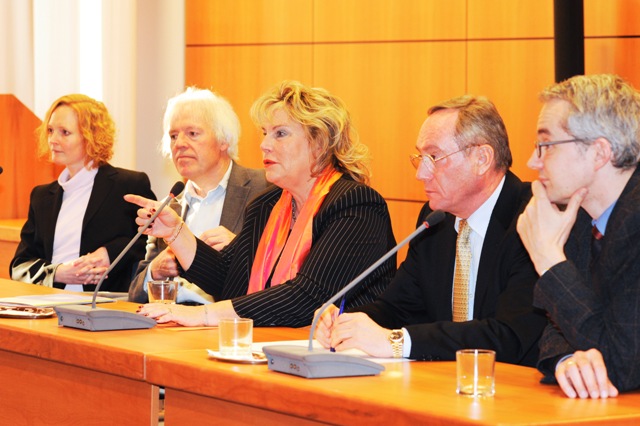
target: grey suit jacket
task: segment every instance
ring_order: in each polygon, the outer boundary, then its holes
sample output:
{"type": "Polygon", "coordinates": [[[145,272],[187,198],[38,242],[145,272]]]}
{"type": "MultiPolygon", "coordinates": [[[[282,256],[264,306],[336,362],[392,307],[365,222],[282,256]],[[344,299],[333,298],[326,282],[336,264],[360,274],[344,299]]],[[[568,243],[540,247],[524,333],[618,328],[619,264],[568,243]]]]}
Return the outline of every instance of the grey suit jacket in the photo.
{"type": "MultiPolygon", "coordinates": [[[[234,162],[230,175],[220,220],[220,225],[225,227],[235,234],[239,233],[244,222],[244,212],[246,205],[269,185],[262,170],[246,168],[234,162]]],[[[129,289],[129,300],[138,303],[148,303],[148,295],[144,289],[145,278],[149,264],[160,252],[167,248],[163,240],[159,240],[154,237],[148,237],[145,259],[139,263],[135,276],[129,289]]],[[[187,213],[188,205],[183,202],[183,193],[168,205],[184,218],[187,213]]],[[[188,285],[191,290],[196,292],[206,299],[212,300],[211,296],[194,285],[181,280],[183,285],[188,285]]]]}
{"type": "Polygon", "coordinates": [[[540,361],[537,366],[545,375],[546,381],[554,382],[555,362],[562,356],[580,350],[595,348],[602,353],[610,381],[621,391],[640,388],[640,243],[640,167],[634,173],[617,201],[608,221],[599,257],[593,268],[589,266],[591,255],[591,217],[581,208],[565,247],[566,261],[554,266],[539,279],[534,292],[534,304],[547,310],[550,321],[540,341],[540,361]]]}

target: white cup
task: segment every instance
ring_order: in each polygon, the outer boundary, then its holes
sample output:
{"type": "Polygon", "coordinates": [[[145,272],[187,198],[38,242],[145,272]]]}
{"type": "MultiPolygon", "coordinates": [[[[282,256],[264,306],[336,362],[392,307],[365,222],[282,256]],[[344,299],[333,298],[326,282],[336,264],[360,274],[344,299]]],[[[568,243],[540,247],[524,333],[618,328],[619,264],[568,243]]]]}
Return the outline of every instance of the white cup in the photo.
{"type": "Polygon", "coordinates": [[[218,329],[219,333],[219,351],[222,356],[233,357],[250,357],[253,337],[253,320],[245,318],[229,318],[220,320],[218,329]]]}
{"type": "Polygon", "coordinates": [[[495,351],[480,349],[465,349],[456,351],[457,377],[457,393],[463,395],[478,397],[487,397],[494,396],[495,392],[495,351]]]}
{"type": "Polygon", "coordinates": [[[152,303],[157,303],[172,304],[176,302],[176,300],[178,289],[178,282],[170,280],[155,280],[151,281],[148,281],[148,291],[149,301],[152,303]]]}

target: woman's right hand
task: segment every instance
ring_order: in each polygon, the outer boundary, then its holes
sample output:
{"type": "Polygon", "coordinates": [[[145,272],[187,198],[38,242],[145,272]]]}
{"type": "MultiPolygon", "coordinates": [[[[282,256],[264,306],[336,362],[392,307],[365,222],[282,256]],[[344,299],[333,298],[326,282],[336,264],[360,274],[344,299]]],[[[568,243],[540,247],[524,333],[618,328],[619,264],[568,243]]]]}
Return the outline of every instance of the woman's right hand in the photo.
{"type": "MultiPolygon", "coordinates": [[[[314,337],[324,348],[331,348],[331,334],[334,322],[338,315],[339,309],[334,305],[330,305],[322,314],[322,315],[318,321],[314,337]]],[[[318,311],[317,309],[314,314],[314,319],[318,312],[318,311]]]]}
{"type": "MultiPolygon", "coordinates": [[[[170,238],[176,229],[180,224],[182,220],[178,214],[172,208],[165,208],[143,234],[154,236],[158,238],[170,238]]],[[[137,212],[136,224],[138,224],[141,229],[156,211],[162,203],[160,202],[132,194],[128,194],[123,197],[126,201],[137,205],[141,207],[137,212]]]]}

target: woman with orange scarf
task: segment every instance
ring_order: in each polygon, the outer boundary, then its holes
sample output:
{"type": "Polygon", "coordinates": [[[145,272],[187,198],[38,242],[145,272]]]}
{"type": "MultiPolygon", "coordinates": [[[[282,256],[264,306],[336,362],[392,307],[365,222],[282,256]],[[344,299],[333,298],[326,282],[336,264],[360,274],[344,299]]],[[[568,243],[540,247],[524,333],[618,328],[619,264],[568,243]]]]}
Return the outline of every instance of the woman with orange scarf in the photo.
{"type": "MultiPolygon", "coordinates": [[[[155,318],[160,323],[171,321],[188,326],[217,325],[220,318],[253,318],[255,326],[302,326],[310,324],[317,308],[395,245],[386,201],[368,185],[369,173],[365,163],[368,153],[367,147],[358,142],[347,111],[342,101],[323,89],[307,87],[297,82],[285,81],[258,99],[251,108],[252,119],[265,135],[261,147],[267,180],[275,185],[257,197],[247,208],[243,229],[229,245],[219,252],[196,238],[183,224],[179,216],[169,209],[163,211],[146,233],[165,240],[176,257],[183,276],[211,294],[217,303],[201,306],[173,306],[150,304],[142,306],[139,313],[155,318]]],[[[346,308],[354,307],[374,300],[384,289],[395,272],[396,259],[392,257],[347,296],[346,308]]],[[[125,199],[142,207],[138,212],[138,226],[145,223],[159,203],[129,194],[125,199]]]]}

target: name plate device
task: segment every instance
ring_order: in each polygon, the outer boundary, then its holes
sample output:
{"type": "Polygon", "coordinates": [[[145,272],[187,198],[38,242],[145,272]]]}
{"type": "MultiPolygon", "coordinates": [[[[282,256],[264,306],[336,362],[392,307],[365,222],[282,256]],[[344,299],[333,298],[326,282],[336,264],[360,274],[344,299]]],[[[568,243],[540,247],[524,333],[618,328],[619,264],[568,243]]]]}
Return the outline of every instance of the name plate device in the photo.
{"type": "Polygon", "coordinates": [[[139,329],[146,329],[154,327],[156,323],[154,319],[124,311],[95,307],[94,309],[91,305],[75,305],[71,306],[58,306],[54,308],[58,317],[58,325],[92,331],[120,330],[139,329]]]}
{"type": "Polygon", "coordinates": [[[441,222],[445,217],[445,213],[440,210],[435,210],[428,215],[423,223],[411,234],[363,272],[327,301],[317,312],[313,320],[310,331],[308,348],[294,345],[276,345],[263,347],[263,351],[268,357],[268,368],[275,371],[310,378],[338,377],[376,375],[385,369],[382,365],[360,357],[324,351],[313,351],[313,340],[318,321],[325,310],[359,283],[402,247],[423,231],[441,222]]]}
{"type": "Polygon", "coordinates": [[[74,305],[58,306],[54,308],[58,318],[58,324],[62,326],[92,331],[121,330],[153,328],[156,324],[155,320],[131,312],[100,308],[96,307],[96,299],[103,282],[108,274],[123,257],[143,233],[153,222],[168,203],[184,190],[184,182],[178,181],[172,188],[170,193],[160,205],[155,212],[120,253],[103,274],[98,283],[94,292],[91,305],[74,305]]]}
{"type": "Polygon", "coordinates": [[[268,360],[268,369],[308,378],[320,378],[377,375],[385,369],[381,364],[359,357],[330,352],[310,351],[307,347],[290,345],[263,346],[263,351],[266,355],[268,360]]]}

